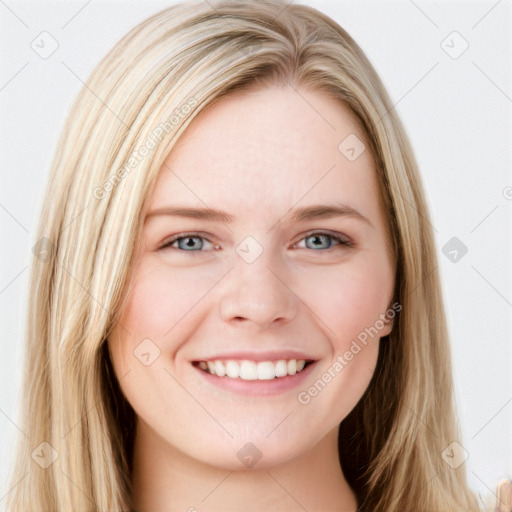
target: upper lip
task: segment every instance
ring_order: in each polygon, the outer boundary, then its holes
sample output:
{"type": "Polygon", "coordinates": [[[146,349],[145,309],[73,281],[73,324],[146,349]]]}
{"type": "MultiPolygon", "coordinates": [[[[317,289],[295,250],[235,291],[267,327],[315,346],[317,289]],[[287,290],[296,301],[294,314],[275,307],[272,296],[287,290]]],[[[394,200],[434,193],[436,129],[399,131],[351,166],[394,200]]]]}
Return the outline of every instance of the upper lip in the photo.
{"type": "Polygon", "coordinates": [[[258,352],[246,352],[240,351],[236,352],[224,353],[193,360],[196,362],[203,361],[228,360],[238,360],[261,361],[269,361],[288,360],[292,359],[310,361],[314,361],[317,359],[310,355],[296,350],[283,350],[277,351],[258,352]]]}

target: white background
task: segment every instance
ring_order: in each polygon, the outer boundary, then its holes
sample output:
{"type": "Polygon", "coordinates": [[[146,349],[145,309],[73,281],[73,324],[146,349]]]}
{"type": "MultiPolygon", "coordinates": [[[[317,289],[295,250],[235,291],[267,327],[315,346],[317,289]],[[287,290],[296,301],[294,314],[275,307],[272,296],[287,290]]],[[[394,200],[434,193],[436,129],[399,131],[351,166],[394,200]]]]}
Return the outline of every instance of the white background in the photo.
{"type": "MultiPolygon", "coordinates": [[[[512,291],[510,266],[512,189],[511,162],[511,32],[512,9],[509,1],[366,1],[301,0],[331,16],[355,38],[380,74],[407,129],[420,166],[433,219],[452,344],[455,386],[465,449],[469,455],[466,463],[471,487],[487,500],[492,500],[499,480],[512,478],[512,371],[511,329],[512,291]],[[468,247],[468,253],[454,263],[441,250],[454,235],[468,247]],[[468,50],[452,59],[468,44],[468,50]]],[[[174,2],[116,2],[107,0],[54,2],[0,0],[0,142],[1,146],[0,227],[1,260],[0,281],[0,508],[8,491],[5,484],[15,438],[22,364],[24,323],[31,249],[35,242],[35,228],[49,166],[64,119],[77,93],[100,58],[134,25],[174,2]],[[42,59],[30,45],[45,30],[58,42],[58,48],[48,59],[42,59]]]]}

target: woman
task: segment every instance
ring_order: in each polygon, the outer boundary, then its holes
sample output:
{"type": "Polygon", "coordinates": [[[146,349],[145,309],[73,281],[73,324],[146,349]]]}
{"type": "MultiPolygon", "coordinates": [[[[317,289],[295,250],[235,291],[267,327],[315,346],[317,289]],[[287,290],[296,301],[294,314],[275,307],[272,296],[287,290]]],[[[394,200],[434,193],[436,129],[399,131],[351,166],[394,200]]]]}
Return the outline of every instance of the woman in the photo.
{"type": "Polygon", "coordinates": [[[168,8],[135,27],[100,61],[72,109],[55,157],[39,229],[39,253],[33,266],[23,424],[30,439],[21,439],[7,510],[212,510],[477,511],[478,503],[466,484],[464,463],[452,464],[460,437],[453,398],[450,358],[432,231],[417,167],[407,137],[378,76],[356,43],[333,20],[308,7],[276,1],[185,3],[168,8]]]}

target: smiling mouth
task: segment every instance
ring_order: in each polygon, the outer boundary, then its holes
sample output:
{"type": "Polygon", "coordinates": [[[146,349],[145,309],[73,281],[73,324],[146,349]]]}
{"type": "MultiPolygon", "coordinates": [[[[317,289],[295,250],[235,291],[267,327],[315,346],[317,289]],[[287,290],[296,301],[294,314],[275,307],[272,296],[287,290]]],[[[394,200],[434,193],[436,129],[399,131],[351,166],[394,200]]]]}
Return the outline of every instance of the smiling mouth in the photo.
{"type": "Polygon", "coordinates": [[[313,360],[281,359],[283,360],[270,361],[230,360],[222,361],[218,360],[202,361],[194,361],[192,364],[207,373],[221,377],[245,380],[271,380],[297,374],[304,370],[308,366],[314,362],[313,360]]]}

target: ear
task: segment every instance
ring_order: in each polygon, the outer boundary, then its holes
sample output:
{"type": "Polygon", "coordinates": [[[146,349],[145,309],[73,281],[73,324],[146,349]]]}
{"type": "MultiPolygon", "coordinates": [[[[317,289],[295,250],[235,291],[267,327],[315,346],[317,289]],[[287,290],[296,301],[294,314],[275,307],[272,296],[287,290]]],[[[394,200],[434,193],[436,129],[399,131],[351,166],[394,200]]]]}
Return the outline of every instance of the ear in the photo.
{"type": "Polygon", "coordinates": [[[380,332],[380,336],[383,337],[388,336],[391,332],[393,328],[393,319],[388,318],[386,317],[383,321],[384,326],[381,330],[380,332]]]}

